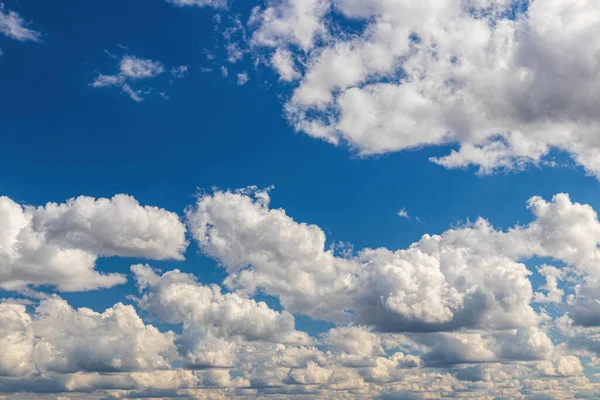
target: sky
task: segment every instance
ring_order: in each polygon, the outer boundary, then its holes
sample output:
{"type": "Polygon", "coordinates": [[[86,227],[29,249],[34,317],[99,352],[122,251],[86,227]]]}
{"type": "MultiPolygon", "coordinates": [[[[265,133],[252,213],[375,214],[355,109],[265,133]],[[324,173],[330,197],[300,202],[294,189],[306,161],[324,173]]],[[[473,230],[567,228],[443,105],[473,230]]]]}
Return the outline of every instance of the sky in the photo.
{"type": "Polygon", "coordinates": [[[500,399],[600,398],[600,184],[600,3],[588,0],[147,0],[88,2],[3,0],[0,11],[0,399],[500,399]]]}

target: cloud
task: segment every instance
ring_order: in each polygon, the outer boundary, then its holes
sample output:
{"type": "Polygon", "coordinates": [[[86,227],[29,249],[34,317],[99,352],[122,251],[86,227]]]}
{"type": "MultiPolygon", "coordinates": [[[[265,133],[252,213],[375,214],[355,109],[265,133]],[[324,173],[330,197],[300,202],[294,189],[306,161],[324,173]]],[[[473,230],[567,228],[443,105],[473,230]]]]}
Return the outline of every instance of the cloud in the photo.
{"type": "Polygon", "coordinates": [[[241,73],[237,74],[237,84],[241,86],[245,85],[249,80],[247,73],[243,72],[245,73],[241,73]]]}
{"type": "Polygon", "coordinates": [[[122,57],[120,64],[120,72],[123,77],[134,79],[141,79],[152,78],[164,72],[164,68],[162,64],[156,61],[129,56],[122,57]]]}
{"type": "Polygon", "coordinates": [[[83,371],[108,372],[161,369],[169,366],[167,359],[174,350],[174,336],[172,332],[162,333],[152,326],[144,324],[133,308],[119,303],[100,314],[85,308],[74,310],[64,300],[54,297],[42,301],[32,316],[27,313],[24,306],[18,304],[0,303],[1,326],[0,333],[0,345],[4,350],[0,356],[0,375],[17,376],[48,372],[61,373],[83,371]]]}
{"type": "Polygon", "coordinates": [[[168,2],[180,7],[189,6],[194,6],[201,7],[208,6],[216,8],[221,8],[227,6],[227,0],[167,0],[168,2]]]}
{"type": "Polygon", "coordinates": [[[13,11],[7,11],[3,3],[0,3],[0,33],[1,33],[10,38],[20,41],[32,41],[37,42],[41,41],[41,33],[30,29],[26,26],[30,25],[17,13],[13,11]]]}
{"type": "Polygon", "coordinates": [[[340,257],[325,248],[325,233],[316,226],[296,222],[279,209],[270,209],[268,192],[251,188],[234,192],[217,192],[200,198],[195,208],[188,211],[187,218],[191,233],[206,254],[217,259],[230,275],[224,282],[228,287],[255,293],[258,289],[278,297],[285,309],[318,318],[340,321],[352,316],[343,310],[353,310],[354,318],[358,323],[375,326],[383,331],[444,330],[465,327],[506,328],[535,323],[539,319],[529,304],[533,292],[526,267],[516,261],[520,257],[500,253],[470,242],[476,237],[481,241],[494,241],[496,235],[503,236],[483,220],[461,229],[448,231],[441,236],[426,236],[406,250],[366,249],[351,257],[340,257]]]}
{"type": "Polygon", "coordinates": [[[300,72],[297,70],[294,64],[292,52],[286,49],[278,48],[273,54],[271,58],[271,64],[278,73],[280,77],[279,79],[283,81],[290,82],[299,79],[301,76],[300,72]]]}
{"type": "MultiPolygon", "coordinates": [[[[596,398],[600,388],[590,373],[600,354],[596,311],[600,223],[593,208],[559,194],[548,200],[533,196],[527,203],[532,215],[531,221],[501,231],[482,218],[461,224],[438,234],[427,234],[404,249],[379,248],[337,252],[318,226],[295,221],[284,210],[271,207],[268,190],[253,188],[203,193],[186,212],[187,227],[203,253],[218,260],[227,275],[222,285],[202,283],[195,275],[177,270],[161,272],[141,263],[130,267],[138,293],[127,297],[134,305],[118,303],[100,312],[85,308],[76,309],[59,297],[42,293],[29,299],[0,300],[0,392],[12,398],[56,398],[219,398],[441,398],[463,394],[478,398],[513,398],[542,396],[596,398]],[[311,337],[296,326],[300,315],[332,321],[334,325],[311,337]],[[546,280],[535,287],[524,261],[533,257],[550,259],[536,270],[546,280]],[[267,304],[254,296],[276,296],[267,304]],[[552,309],[532,304],[556,304],[552,309]]],[[[142,205],[129,196],[119,195],[112,199],[75,198],[62,204],[51,203],[42,207],[21,206],[4,197],[0,203],[0,261],[23,252],[31,236],[57,253],[74,249],[94,257],[114,256],[177,259],[186,248],[185,228],[175,213],[142,205]]],[[[0,264],[0,272],[26,267],[0,264]]],[[[42,267],[20,273],[36,277],[42,267]]]]}
{"type": "Polygon", "coordinates": [[[250,19],[250,24],[257,26],[252,38],[252,44],[257,45],[275,47],[293,44],[305,50],[312,48],[316,38],[327,33],[323,18],[330,8],[330,2],[326,0],[290,0],[278,2],[269,2],[269,6],[263,10],[255,8],[250,19]]]}
{"type": "Polygon", "coordinates": [[[307,344],[310,340],[305,333],[296,331],[294,317],[286,311],[279,312],[271,309],[264,303],[241,297],[234,293],[222,293],[220,287],[216,285],[205,286],[197,282],[194,276],[174,270],[159,276],[149,266],[135,265],[130,268],[134,274],[138,287],[142,294],[137,301],[139,307],[162,321],[174,324],[183,324],[183,334],[178,340],[179,351],[189,363],[195,365],[227,366],[232,364],[238,339],[245,341],[257,341],[278,343],[307,344]]]}
{"type": "Polygon", "coordinates": [[[250,18],[251,42],[256,49],[263,47],[272,52],[273,66],[287,80],[296,79],[298,74],[289,75],[289,65],[280,57],[291,49],[305,64],[303,75],[285,106],[287,117],[296,130],[334,144],[346,144],[358,153],[366,156],[428,146],[455,145],[458,149],[431,161],[448,168],[476,167],[479,173],[491,173],[499,169],[522,169],[528,165],[546,163],[552,149],[565,151],[591,174],[600,176],[598,133],[599,120],[595,110],[600,101],[597,49],[600,42],[599,3],[591,0],[579,1],[575,7],[569,0],[498,1],[443,0],[438,2],[327,0],[283,0],[255,10],[250,18]],[[356,31],[348,32],[345,26],[359,26],[356,31]]]}
{"type": "Polygon", "coordinates": [[[398,211],[397,215],[402,218],[409,219],[410,219],[410,217],[406,209],[404,208],[403,208],[399,211],[398,211]]]}
{"type": "Polygon", "coordinates": [[[188,74],[190,68],[186,65],[181,65],[183,66],[174,67],[171,69],[171,73],[174,78],[180,79],[184,77],[188,74]]]}
{"type": "Polygon", "coordinates": [[[95,271],[95,263],[98,257],[122,256],[155,259],[182,259],[187,243],[185,236],[186,229],[176,214],[156,207],[142,206],[132,197],[125,195],[118,195],[110,199],[96,199],[83,196],[69,200],[63,204],[50,203],[42,207],[22,206],[7,197],[0,197],[0,223],[2,227],[0,238],[0,287],[7,290],[22,290],[29,286],[50,285],[64,291],[79,291],[110,287],[125,282],[125,276],[116,273],[104,274],[95,271]]]}
{"type": "MultiPolygon", "coordinates": [[[[132,56],[124,56],[119,63],[119,73],[114,75],[106,75],[99,73],[95,80],[89,86],[96,88],[111,87],[116,86],[121,87],[123,93],[127,94],[133,101],[138,102],[143,101],[145,96],[153,90],[148,87],[144,90],[133,88],[132,84],[139,81],[154,78],[164,73],[165,67],[161,62],[148,59],[143,59],[132,56]]],[[[177,78],[182,78],[187,72],[187,66],[181,66],[179,67],[174,67],[170,73],[177,78]]],[[[111,58],[116,58],[112,55],[111,58]]]]}

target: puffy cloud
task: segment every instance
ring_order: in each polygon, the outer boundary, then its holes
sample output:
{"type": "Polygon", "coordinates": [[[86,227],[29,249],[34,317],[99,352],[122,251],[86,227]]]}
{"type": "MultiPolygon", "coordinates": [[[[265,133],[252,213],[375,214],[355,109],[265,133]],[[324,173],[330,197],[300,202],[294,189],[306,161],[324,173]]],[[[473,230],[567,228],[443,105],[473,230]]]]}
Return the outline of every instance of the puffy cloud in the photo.
{"type": "Polygon", "coordinates": [[[9,290],[23,290],[29,285],[52,285],[63,291],[78,291],[109,287],[126,282],[122,274],[101,274],[94,269],[98,256],[126,256],[156,259],[182,259],[187,243],[185,236],[186,229],[176,214],[154,207],[140,205],[134,198],[124,195],[118,195],[110,199],[95,199],[87,197],[73,198],[62,204],[50,203],[43,207],[23,207],[7,197],[0,197],[0,283],[0,287],[9,290]]]}
{"type": "Polygon", "coordinates": [[[42,34],[29,28],[28,27],[29,24],[17,13],[13,11],[7,11],[3,3],[0,3],[0,33],[1,33],[10,38],[20,41],[32,41],[39,42],[42,34]]]}
{"type": "Polygon", "coordinates": [[[252,44],[281,50],[298,46],[306,56],[306,71],[285,108],[290,121],[297,130],[332,143],[346,143],[362,155],[386,153],[424,146],[456,144],[459,149],[432,161],[451,169],[474,165],[482,173],[489,173],[500,168],[513,169],[544,161],[551,149],[565,150],[590,173],[600,176],[598,129],[600,122],[594,110],[600,102],[597,48],[600,42],[599,4],[591,0],[579,1],[575,7],[569,0],[531,1],[510,0],[494,1],[453,0],[412,2],[408,1],[368,0],[304,1],[284,0],[254,12],[250,24],[253,29],[252,44]],[[361,27],[355,32],[347,32],[344,28],[348,22],[361,27]]]}
{"type": "Polygon", "coordinates": [[[323,16],[328,12],[330,5],[328,0],[290,0],[288,1],[269,1],[269,6],[263,10],[255,8],[249,22],[258,26],[252,38],[252,42],[256,45],[270,46],[274,47],[291,43],[305,50],[312,48],[317,37],[326,33],[326,28],[323,21],[323,16]]]}
{"type": "Polygon", "coordinates": [[[278,297],[287,310],[338,322],[353,318],[359,324],[374,326],[381,331],[397,332],[454,330],[460,328],[508,329],[537,325],[541,320],[530,304],[534,294],[529,277],[531,273],[521,261],[535,256],[553,258],[571,267],[567,269],[544,267],[539,271],[550,279],[543,289],[550,294],[535,294],[535,301],[558,301],[563,294],[555,281],[570,270],[582,279],[572,299],[572,316],[577,323],[585,325],[597,324],[600,307],[595,307],[600,279],[598,270],[600,227],[596,213],[590,206],[572,202],[567,194],[558,194],[550,202],[535,196],[527,203],[535,218],[529,224],[512,228],[506,231],[497,230],[484,218],[447,231],[439,235],[426,235],[406,249],[394,251],[385,248],[360,250],[357,254],[340,256],[325,247],[325,235],[319,227],[296,222],[280,209],[270,209],[268,192],[250,188],[243,190],[211,193],[200,197],[195,207],[187,211],[187,218],[191,233],[206,254],[218,260],[228,273],[225,285],[251,294],[259,290],[278,297]]]}
{"type": "Polygon", "coordinates": [[[75,310],[60,298],[49,298],[41,302],[32,315],[28,314],[23,305],[4,302],[0,304],[0,312],[2,322],[0,326],[0,347],[3,351],[0,355],[0,375],[25,375],[34,373],[53,372],[61,373],[83,371],[109,372],[120,371],[152,370],[169,367],[169,357],[174,351],[174,336],[172,332],[162,333],[150,325],[145,325],[132,306],[126,306],[120,303],[108,309],[101,314],[85,308],[75,310]]]}
{"type": "Polygon", "coordinates": [[[343,311],[348,305],[347,294],[352,287],[354,279],[352,273],[360,267],[357,262],[336,257],[331,250],[325,250],[325,234],[317,226],[297,223],[280,209],[269,210],[269,193],[252,188],[234,192],[217,192],[199,198],[195,208],[188,210],[187,215],[190,232],[206,254],[219,260],[229,273],[225,283],[228,287],[244,289],[252,293],[263,287],[267,293],[278,296],[283,306],[291,312],[298,312],[311,316],[338,319],[348,315],[343,311]]]}
{"type": "Polygon", "coordinates": [[[182,259],[187,246],[185,235],[186,229],[177,214],[154,206],[141,206],[135,198],[125,195],[117,195],[110,199],[103,198],[99,199],[82,196],[70,200],[62,204],[50,203],[33,211],[32,225],[36,231],[44,232],[46,240],[58,244],[63,247],[72,247],[93,252],[101,256],[139,257],[159,260],[166,259],[182,259]]]}
{"type": "Polygon", "coordinates": [[[278,312],[269,308],[265,303],[241,297],[234,293],[222,293],[220,287],[213,285],[205,286],[197,282],[194,276],[174,270],[159,276],[149,266],[135,265],[132,269],[142,296],[136,301],[142,309],[156,316],[159,320],[175,324],[183,324],[183,334],[178,340],[179,352],[186,357],[188,363],[197,366],[231,366],[237,343],[226,340],[239,338],[243,341],[255,341],[279,343],[310,343],[307,333],[296,331],[294,317],[287,311],[278,312]]]}
{"type": "Polygon", "coordinates": [[[278,73],[280,77],[280,80],[289,82],[300,78],[301,76],[300,72],[296,68],[294,64],[292,52],[286,49],[278,48],[274,53],[271,58],[271,64],[278,73]]]}
{"type": "Polygon", "coordinates": [[[451,230],[440,236],[426,236],[406,250],[365,249],[353,257],[340,257],[325,248],[325,234],[317,226],[297,223],[281,210],[269,209],[269,197],[267,192],[251,188],[235,192],[219,192],[201,197],[195,208],[188,211],[187,217],[191,232],[205,253],[219,260],[230,274],[225,282],[229,287],[243,289],[250,293],[260,289],[278,297],[285,309],[315,317],[339,321],[350,316],[343,310],[354,310],[355,321],[387,331],[443,330],[461,327],[506,328],[536,323],[538,318],[529,304],[532,294],[528,269],[508,256],[471,243],[473,238],[494,240],[494,235],[502,235],[484,221],[456,230],[451,230]]]}

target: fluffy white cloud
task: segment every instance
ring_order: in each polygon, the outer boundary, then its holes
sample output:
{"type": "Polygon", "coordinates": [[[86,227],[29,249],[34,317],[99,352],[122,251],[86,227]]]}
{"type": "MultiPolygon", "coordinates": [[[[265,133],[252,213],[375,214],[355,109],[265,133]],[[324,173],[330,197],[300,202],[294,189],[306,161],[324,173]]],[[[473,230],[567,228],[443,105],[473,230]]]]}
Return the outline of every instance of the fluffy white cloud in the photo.
{"type": "MultiPolygon", "coordinates": [[[[285,308],[291,311],[339,322],[352,316],[356,322],[389,332],[449,330],[461,327],[495,329],[521,328],[538,324],[541,320],[530,304],[534,295],[529,276],[531,272],[519,261],[535,256],[553,258],[571,266],[582,279],[573,298],[572,317],[581,325],[597,325],[600,307],[595,307],[599,277],[598,263],[600,238],[600,225],[595,212],[590,206],[573,203],[566,194],[558,194],[549,202],[535,196],[527,202],[535,218],[531,223],[504,231],[495,230],[486,220],[480,219],[473,223],[449,230],[440,235],[426,235],[407,249],[394,251],[383,248],[362,250],[353,256],[340,256],[325,248],[325,234],[317,226],[297,223],[280,209],[270,209],[268,192],[249,188],[233,192],[217,192],[200,197],[194,209],[188,210],[187,218],[191,233],[206,254],[217,259],[229,273],[225,282],[227,286],[253,294],[259,289],[278,297],[285,308]]],[[[559,301],[562,295],[552,276],[564,275],[564,271],[546,267],[540,271],[550,279],[550,283],[541,288],[551,294],[537,293],[535,301],[559,301]]]]}
{"type": "Polygon", "coordinates": [[[0,3],[0,32],[10,38],[20,41],[40,41],[41,35],[40,33],[29,28],[28,27],[29,24],[17,13],[13,11],[7,11],[3,3],[0,3]]]}
{"type": "Polygon", "coordinates": [[[213,285],[206,286],[199,284],[194,276],[174,270],[159,276],[149,266],[136,265],[131,268],[142,295],[137,301],[140,307],[162,321],[183,325],[183,333],[178,340],[179,350],[188,364],[199,366],[232,366],[235,352],[240,342],[236,340],[281,343],[294,343],[305,344],[310,342],[307,333],[296,331],[294,317],[287,311],[278,312],[269,308],[265,303],[242,297],[234,293],[222,293],[220,287],[213,285]]]}
{"type": "Polygon", "coordinates": [[[404,250],[366,249],[351,257],[336,256],[333,250],[325,250],[325,234],[316,226],[297,223],[281,210],[270,210],[268,192],[251,189],[234,192],[220,192],[200,197],[195,209],[188,210],[188,221],[191,232],[205,253],[218,259],[230,274],[225,282],[231,288],[243,289],[250,293],[260,289],[278,297],[286,309],[315,317],[338,321],[349,315],[343,310],[353,310],[357,323],[377,326],[379,330],[390,331],[435,330],[463,327],[506,328],[536,323],[538,318],[529,304],[532,294],[528,270],[514,258],[469,242],[474,238],[494,240],[494,235],[502,236],[502,232],[497,232],[485,221],[437,236],[425,235],[421,241],[404,250]]]}
{"type": "Polygon", "coordinates": [[[45,239],[64,247],[71,247],[89,251],[102,256],[140,257],[159,260],[166,259],[183,259],[183,254],[187,248],[186,229],[177,214],[154,206],[141,206],[134,197],[126,195],[117,195],[110,199],[103,198],[99,199],[83,196],[69,200],[62,204],[50,203],[31,211],[32,217],[31,222],[34,230],[45,233],[45,239]]]}
{"type": "Polygon", "coordinates": [[[124,256],[157,259],[182,259],[187,243],[185,236],[186,229],[176,214],[154,207],[140,205],[134,198],[124,195],[118,195],[110,199],[95,199],[88,197],[79,197],[62,204],[50,203],[43,207],[21,206],[7,197],[0,197],[0,287],[9,290],[19,290],[31,285],[52,285],[63,291],[78,291],[109,287],[126,282],[122,274],[101,274],[94,269],[98,256],[124,256]]]}
{"type": "Polygon", "coordinates": [[[305,50],[312,48],[317,37],[326,33],[323,17],[329,10],[331,3],[327,0],[290,0],[288,1],[268,1],[268,6],[263,10],[255,8],[250,19],[250,24],[258,27],[253,36],[252,41],[255,45],[259,45],[275,47],[280,45],[293,44],[305,50]]]}
{"type": "Polygon", "coordinates": [[[100,314],[85,308],[75,310],[60,298],[49,298],[41,302],[32,315],[28,314],[23,305],[6,302],[0,303],[0,349],[0,375],[23,375],[48,372],[56,372],[61,373],[83,371],[109,372],[120,371],[151,370],[169,367],[169,356],[174,353],[174,336],[172,332],[162,333],[152,326],[144,324],[133,308],[119,303],[100,314]]]}
{"type": "Polygon", "coordinates": [[[271,64],[280,76],[280,80],[285,81],[292,81],[300,78],[301,76],[300,72],[296,68],[294,64],[292,52],[286,49],[278,48],[274,53],[271,58],[271,64]]]}
{"type": "MultiPolygon", "coordinates": [[[[228,273],[225,283],[234,292],[225,292],[217,285],[201,284],[195,276],[176,270],[160,273],[143,264],[131,267],[140,294],[130,298],[152,321],[182,327],[162,331],[143,321],[133,307],[118,303],[101,313],[84,308],[76,310],[58,297],[48,297],[31,309],[32,301],[3,300],[0,304],[0,393],[32,391],[38,393],[64,393],[73,398],[220,398],[344,398],[359,399],[411,397],[435,398],[464,393],[476,398],[516,398],[552,394],[555,398],[598,397],[600,386],[587,378],[585,364],[593,365],[600,350],[595,310],[600,223],[592,207],[576,203],[563,193],[549,200],[534,197],[527,202],[534,218],[528,223],[501,231],[482,219],[447,230],[439,235],[426,235],[404,250],[364,249],[355,253],[325,248],[326,236],[319,227],[294,221],[282,209],[271,209],[268,192],[250,188],[234,191],[216,191],[200,196],[196,204],[187,210],[187,224],[203,252],[219,261],[228,273]],[[298,330],[292,312],[333,321],[338,325],[313,338],[298,330]],[[534,256],[548,258],[558,268],[543,264],[537,271],[547,280],[535,293],[523,260],[534,256]],[[567,314],[555,320],[542,308],[536,312],[532,302],[557,303],[567,314]],[[284,310],[278,311],[251,297],[256,293],[277,295],[284,310]]],[[[42,237],[44,245],[64,251],[72,247],[94,255],[130,255],[175,258],[184,250],[175,244],[185,242],[185,230],[177,216],[164,210],[141,206],[127,195],[110,199],[79,198],[43,207],[21,207],[5,197],[1,203],[0,249],[23,249],[7,245],[22,234],[23,226],[42,237]]]]}
{"type": "MultiPolygon", "coordinates": [[[[600,103],[597,48],[600,42],[600,4],[591,0],[579,1],[575,6],[569,0],[497,1],[446,0],[439,1],[341,0],[298,1],[285,0],[253,13],[250,25],[253,29],[252,44],[277,48],[276,53],[297,45],[305,52],[306,66],[302,79],[285,107],[289,119],[297,130],[332,143],[346,143],[363,155],[383,153],[429,145],[457,144],[460,149],[433,161],[450,169],[475,165],[482,174],[501,168],[520,168],[529,163],[540,163],[552,148],[566,151],[589,172],[600,176],[598,129],[600,122],[594,111],[600,103]],[[344,32],[345,22],[358,22],[365,26],[357,33],[344,32]]],[[[279,71],[281,62],[272,64],[279,71]]]]}

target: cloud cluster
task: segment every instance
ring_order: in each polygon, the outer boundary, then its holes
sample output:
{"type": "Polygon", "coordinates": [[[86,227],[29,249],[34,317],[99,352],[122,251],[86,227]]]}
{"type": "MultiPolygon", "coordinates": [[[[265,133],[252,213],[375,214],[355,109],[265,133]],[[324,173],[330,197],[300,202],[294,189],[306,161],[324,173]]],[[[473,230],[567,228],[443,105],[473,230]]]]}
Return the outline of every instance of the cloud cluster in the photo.
{"type": "Polygon", "coordinates": [[[335,144],[345,143],[362,155],[378,154],[425,146],[454,145],[459,149],[432,161],[449,168],[475,166],[481,174],[501,169],[519,169],[527,164],[544,162],[552,149],[566,151],[590,173],[600,177],[597,109],[600,99],[597,49],[600,42],[600,5],[593,0],[580,1],[574,5],[570,0],[496,1],[446,0],[441,1],[337,0],[282,0],[257,7],[250,18],[251,44],[257,49],[264,48],[271,53],[271,63],[284,81],[300,79],[285,107],[288,119],[298,131],[335,144]]]}
{"type": "MultiPolygon", "coordinates": [[[[482,218],[435,235],[427,234],[405,249],[394,250],[382,248],[340,252],[328,247],[322,228],[293,220],[283,209],[271,209],[269,191],[251,187],[234,191],[215,191],[202,194],[185,214],[189,232],[203,253],[217,260],[227,274],[222,286],[202,283],[195,275],[175,270],[163,272],[142,263],[130,267],[138,293],[127,297],[133,304],[118,303],[101,312],[85,308],[75,309],[57,295],[47,295],[40,301],[25,298],[0,300],[0,392],[68,393],[70,399],[94,395],[118,398],[292,398],[442,398],[464,392],[475,398],[525,398],[551,394],[555,398],[594,398],[600,394],[600,387],[585,368],[596,364],[600,354],[597,300],[600,221],[591,206],[574,202],[564,193],[547,200],[533,196],[527,204],[533,216],[530,222],[501,231],[482,218]],[[311,335],[297,328],[298,316],[327,320],[334,326],[311,335]],[[530,270],[522,261],[536,256],[546,262],[530,270]],[[255,296],[271,296],[277,300],[268,305],[255,296]],[[531,276],[537,272],[541,283],[534,288],[531,276]]],[[[0,203],[2,260],[18,259],[34,236],[47,254],[72,250],[98,257],[114,255],[178,260],[187,246],[186,228],[175,213],[142,205],[124,194],[111,199],[76,198],[59,205],[50,203],[43,207],[23,207],[4,197],[0,203]]],[[[8,270],[35,277],[43,268],[14,262],[8,270]]],[[[55,284],[61,290],[73,290],[65,274],[59,276],[67,281],[19,281],[25,285],[55,284]]],[[[21,285],[5,283],[4,289],[22,289],[21,285]]]]}
{"type": "Polygon", "coordinates": [[[0,198],[0,288],[11,290],[24,289],[28,286],[52,285],[63,291],[78,291],[110,287],[125,282],[124,275],[113,273],[107,274],[96,271],[95,266],[98,257],[120,256],[153,259],[183,259],[183,253],[187,247],[186,229],[176,214],[156,207],[142,206],[132,197],[118,194],[111,199],[96,199],[83,196],[69,200],[63,204],[49,203],[43,207],[21,206],[6,196],[0,198]]]}
{"type": "MultiPolygon", "coordinates": [[[[147,85],[143,90],[134,88],[139,82],[155,78],[166,71],[165,66],[159,61],[139,58],[134,56],[126,55],[119,62],[119,71],[117,74],[107,75],[99,73],[95,80],[89,85],[94,88],[115,87],[120,87],[130,98],[136,102],[141,102],[153,89],[147,85]]],[[[183,65],[171,68],[170,73],[176,79],[181,79],[185,77],[189,71],[188,66],[183,65]]],[[[162,98],[168,98],[167,94],[160,92],[162,98]]],[[[112,59],[117,57],[111,55],[112,59]]]]}

